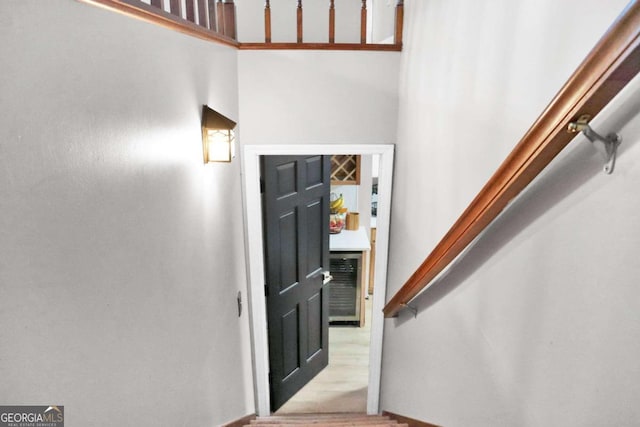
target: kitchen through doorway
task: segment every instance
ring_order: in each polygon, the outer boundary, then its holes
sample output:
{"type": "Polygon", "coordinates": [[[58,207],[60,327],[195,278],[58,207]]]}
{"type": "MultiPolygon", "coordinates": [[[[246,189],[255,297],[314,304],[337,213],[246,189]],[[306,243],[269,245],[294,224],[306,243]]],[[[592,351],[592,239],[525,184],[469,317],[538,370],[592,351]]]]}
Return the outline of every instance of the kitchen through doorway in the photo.
{"type": "Polygon", "coordinates": [[[387,144],[371,145],[359,144],[329,145],[244,145],[242,158],[245,211],[245,234],[248,264],[250,319],[251,324],[256,408],[257,416],[270,416],[268,344],[264,290],[264,269],[260,188],[259,179],[260,175],[259,160],[262,155],[342,155],[357,154],[365,156],[379,155],[379,169],[378,184],[376,249],[375,268],[376,276],[373,295],[367,301],[371,311],[370,319],[365,319],[364,336],[369,335],[369,353],[363,358],[368,359],[368,386],[366,396],[366,413],[377,414],[379,407],[379,399],[383,322],[382,308],[385,302],[389,219],[393,169],[394,146],[387,144]]]}

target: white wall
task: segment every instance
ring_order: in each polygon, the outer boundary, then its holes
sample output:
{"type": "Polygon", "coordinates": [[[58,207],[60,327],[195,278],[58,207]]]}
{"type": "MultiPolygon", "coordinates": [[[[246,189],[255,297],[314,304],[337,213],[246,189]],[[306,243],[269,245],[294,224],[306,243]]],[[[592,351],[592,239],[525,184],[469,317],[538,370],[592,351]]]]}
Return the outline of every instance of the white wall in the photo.
{"type": "MultiPolygon", "coordinates": [[[[610,177],[602,173],[602,159],[582,137],[575,140],[535,183],[501,216],[459,263],[415,301],[420,311],[416,319],[404,312],[399,319],[386,321],[382,385],[382,409],[445,426],[634,426],[640,424],[640,413],[635,396],[640,393],[640,302],[638,250],[640,246],[640,167],[640,81],[635,81],[635,88],[593,122],[600,132],[620,131],[624,139],[616,171],[610,177]]],[[[393,197],[389,272],[390,298],[425,258],[621,10],[626,0],[483,2],[458,0],[446,2],[426,1],[406,2],[405,50],[402,55],[399,132],[393,197]]]]}
{"type": "Polygon", "coordinates": [[[243,50],[238,52],[240,115],[243,143],[248,144],[360,143],[393,143],[396,139],[398,103],[398,81],[399,53],[391,52],[297,51],[251,51],[243,50]]]}
{"type": "Polygon", "coordinates": [[[231,164],[202,165],[200,110],[205,103],[234,119],[238,118],[236,51],[71,0],[17,0],[0,2],[0,52],[2,75],[0,82],[0,347],[0,400],[4,404],[64,404],[69,426],[215,426],[254,412],[247,311],[239,319],[234,298],[246,287],[238,158],[231,164]]]}
{"type": "Polygon", "coordinates": [[[395,11],[397,3],[397,0],[373,0],[373,4],[368,7],[372,20],[371,26],[372,42],[376,43],[393,42],[393,37],[395,33],[395,11]]]}

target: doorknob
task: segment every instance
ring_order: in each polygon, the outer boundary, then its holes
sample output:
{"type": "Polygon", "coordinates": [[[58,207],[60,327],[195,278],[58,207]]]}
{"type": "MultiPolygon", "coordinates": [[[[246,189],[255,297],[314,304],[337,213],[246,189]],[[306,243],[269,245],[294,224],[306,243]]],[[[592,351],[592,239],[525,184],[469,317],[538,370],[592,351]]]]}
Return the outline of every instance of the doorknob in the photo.
{"type": "Polygon", "coordinates": [[[330,272],[331,271],[324,271],[322,272],[323,276],[323,285],[329,283],[333,278],[333,277],[330,272]]]}

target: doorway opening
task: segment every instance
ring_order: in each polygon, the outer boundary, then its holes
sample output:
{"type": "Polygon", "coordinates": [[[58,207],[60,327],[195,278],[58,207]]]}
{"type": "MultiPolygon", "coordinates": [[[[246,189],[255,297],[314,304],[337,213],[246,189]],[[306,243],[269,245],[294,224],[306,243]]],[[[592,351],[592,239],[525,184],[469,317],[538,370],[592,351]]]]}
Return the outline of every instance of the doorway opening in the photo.
{"type": "Polygon", "coordinates": [[[371,313],[370,326],[368,387],[366,411],[370,414],[378,413],[382,348],[383,322],[382,308],[385,302],[389,223],[393,168],[394,145],[381,145],[347,144],[343,145],[328,144],[324,145],[248,145],[244,147],[242,157],[245,222],[245,240],[247,250],[251,333],[252,343],[256,411],[259,416],[270,416],[269,367],[266,304],[264,292],[264,265],[262,227],[262,210],[260,190],[260,155],[333,155],[340,154],[379,155],[379,164],[377,212],[376,254],[374,267],[376,276],[373,295],[370,299],[371,313]]]}

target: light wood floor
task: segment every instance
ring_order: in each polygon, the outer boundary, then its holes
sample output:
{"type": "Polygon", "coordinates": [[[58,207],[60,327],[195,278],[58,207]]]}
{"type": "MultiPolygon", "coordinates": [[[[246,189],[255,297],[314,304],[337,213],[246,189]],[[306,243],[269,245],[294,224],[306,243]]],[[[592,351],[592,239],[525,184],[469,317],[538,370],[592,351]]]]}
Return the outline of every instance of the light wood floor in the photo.
{"type": "Polygon", "coordinates": [[[369,349],[372,297],[366,301],[365,327],[333,326],[329,328],[329,365],[275,413],[278,414],[338,412],[366,412],[367,387],[368,381],[369,349]]]}

